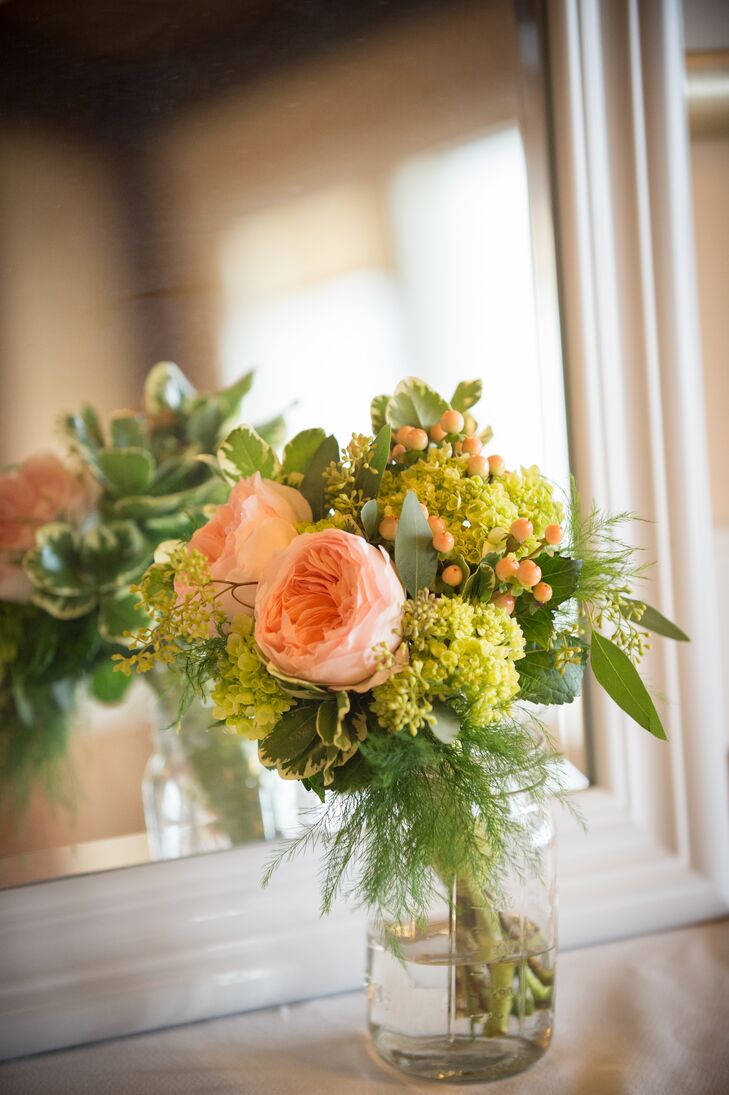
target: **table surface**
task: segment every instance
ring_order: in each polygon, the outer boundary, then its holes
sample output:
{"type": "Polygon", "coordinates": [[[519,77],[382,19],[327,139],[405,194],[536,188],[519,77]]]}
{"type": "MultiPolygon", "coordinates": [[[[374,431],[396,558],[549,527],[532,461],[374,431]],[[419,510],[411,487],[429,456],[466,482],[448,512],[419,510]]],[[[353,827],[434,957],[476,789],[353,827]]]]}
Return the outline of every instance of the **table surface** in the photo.
{"type": "MultiPolygon", "coordinates": [[[[570,952],[560,955],[555,1039],[548,1053],[531,1071],[497,1085],[444,1086],[456,1092],[538,1093],[542,1095],[721,1095],[729,1094],[729,920],[570,952]]],[[[0,1090],[5,1095],[275,1095],[369,1095],[374,1092],[432,1092],[441,1085],[414,1082],[381,1064],[371,1051],[364,1033],[364,995],[357,993],[256,1012],[26,1058],[0,1065],[0,1090]]]]}

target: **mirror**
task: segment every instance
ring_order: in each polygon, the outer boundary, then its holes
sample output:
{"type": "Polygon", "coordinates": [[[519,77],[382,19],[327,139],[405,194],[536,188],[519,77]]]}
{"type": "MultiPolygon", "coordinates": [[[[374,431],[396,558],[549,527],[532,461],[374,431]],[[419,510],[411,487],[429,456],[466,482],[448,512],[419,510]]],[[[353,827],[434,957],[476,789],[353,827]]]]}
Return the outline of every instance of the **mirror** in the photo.
{"type": "MultiPolygon", "coordinates": [[[[155,0],[133,10],[81,0],[70,6],[43,0],[8,0],[0,9],[0,68],[5,109],[0,129],[4,267],[0,288],[3,340],[0,463],[11,464],[54,444],[57,415],[89,401],[105,416],[115,409],[138,406],[145,373],[158,360],[176,360],[196,387],[213,391],[254,367],[256,382],[242,409],[245,419],[265,422],[284,411],[289,434],[317,422],[343,436],[367,428],[369,397],[413,372],[448,392],[460,377],[482,376],[486,397],[479,417],[495,429],[495,448],[508,462],[526,458],[565,485],[568,462],[537,31],[529,6],[485,0],[363,0],[339,5],[261,0],[155,0]]],[[[0,884],[9,885],[212,850],[293,830],[301,808],[300,793],[260,768],[254,750],[209,728],[209,711],[195,711],[179,737],[168,729],[170,696],[139,682],[122,704],[109,708],[80,693],[68,743],[54,770],[56,797],[36,785],[20,816],[5,804],[2,815],[0,884]]],[[[586,772],[582,716],[575,704],[554,726],[569,757],[586,772]]]]}

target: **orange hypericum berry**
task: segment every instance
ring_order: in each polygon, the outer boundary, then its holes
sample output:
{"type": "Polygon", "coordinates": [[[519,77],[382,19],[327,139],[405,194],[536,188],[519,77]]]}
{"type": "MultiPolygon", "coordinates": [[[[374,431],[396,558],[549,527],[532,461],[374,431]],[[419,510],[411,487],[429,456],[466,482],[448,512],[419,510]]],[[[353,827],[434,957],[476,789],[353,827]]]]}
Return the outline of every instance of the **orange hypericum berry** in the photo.
{"type": "Polygon", "coordinates": [[[547,582],[540,582],[535,585],[532,591],[535,600],[541,603],[546,603],[552,598],[553,592],[552,588],[547,582]]]}
{"type": "Polygon", "coordinates": [[[519,568],[519,564],[513,555],[508,555],[495,564],[495,572],[500,581],[507,581],[516,576],[519,568]]]}
{"type": "Polygon", "coordinates": [[[449,531],[436,533],[433,537],[433,545],[436,551],[440,553],[446,554],[453,550],[454,544],[454,537],[449,531]]]}
{"type": "Polygon", "coordinates": [[[545,542],[551,546],[557,546],[561,541],[564,535],[563,530],[559,524],[550,524],[545,529],[544,536],[545,542]]]}
{"type": "Polygon", "coordinates": [[[387,516],[379,523],[379,533],[382,538],[383,539],[391,541],[395,539],[397,532],[399,522],[397,517],[392,516],[387,516]]]}
{"type": "Polygon", "coordinates": [[[463,451],[469,455],[476,455],[480,454],[483,447],[483,445],[479,437],[471,436],[467,436],[463,442],[463,451]]]}
{"type": "Polygon", "coordinates": [[[442,533],[446,531],[446,526],[445,521],[441,517],[434,515],[430,515],[428,518],[428,523],[433,534],[442,533]]]}
{"type": "Polygon", "coordinates": [[[398,443],[392,448],[391,453],[391,458],[397,462],[401,462],[406,452],[405,448],[402,444],[398,443]]]}
{"type": "Polygon", "coordinates": [[[426,431],[420,428],[412,428],[409,432],[404,442],[406,449],[413,451],[423,451],[428,447],[429,439],[426,431]]]}
{"type": "Polygon", "coordinates": [[[394,433],[394,438],[396,442],[405,446],[407,439],[414,428],[410,426],[402,426],[394,433]]]}
{"type": "Polygon", "coordinates": [[[491,603],[507,612],[510,616],[514,610],[516,602],[514,597],[509,594],[497,594],[491,597],[491,603]]]}
{"type": "Polygon", "coordinates": [[[535,587],[540,581],[542,572],[540,568],[536,563],[529,559],[524,559],[519,563],[517,573],[517,578],[521,585],[527,588],[535,587]]]}
{"type": "Polygon", "coordinates": [[[488,461],[483,455],[473,455],[469,457],[467,468],[469,476],[488,476],[489,472],[489,466],[488,461]]]}
{"type": "Polygon", "coordinates": [[[446,432],[438,422],[435,425],[431,426],[429,431],[431,440],[438,445],[446,436],[446,432]]]}
{"type": "Polygon", "coordinates": [[[505,464],[503,458],[499,455],[494,454],[488,457],[489,471],[492,476],[500,476],[504,470],[505,464]]]}
{"type": "Polygon", "coordinates": [[[519,518],[512,523],[510,527],[510,533],[512,537],[520,543],[532,536],[533,532],[533,526],[531,522],[525,518],[519,518]]]}
{"type": "Polygon", "coordinates": [[[444,431],[449,434],[459,434],[463,432],[464,426],[464,417],[458,410],[448,410],[442,414],[439,424],[444,431]]]}
{"type": "Polygon", "coordinates": [[[450,586],[454,587],[460,584],[463,579],[463,572],[460,566],[455,564],[451,564],[444,569],[441,576],[444,583],[450,586]]]}

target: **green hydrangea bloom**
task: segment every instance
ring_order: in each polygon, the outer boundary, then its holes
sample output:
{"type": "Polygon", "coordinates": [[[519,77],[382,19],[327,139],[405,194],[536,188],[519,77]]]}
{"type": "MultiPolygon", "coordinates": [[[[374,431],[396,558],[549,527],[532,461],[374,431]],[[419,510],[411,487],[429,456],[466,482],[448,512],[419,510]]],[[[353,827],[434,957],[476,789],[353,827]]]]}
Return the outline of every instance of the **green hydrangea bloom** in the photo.
{"type": "Polygon", "coordinates": [[[270,732],[283,714],[293,706],[294,701],[267,670],[262,661],[253,637],[253,622],[250,616],[241,613],[234,621],[226,643],[226,649],[219,668],[219,675],[212,693],[215,718],[224,722],[241,736],[250,740],[260,739],[270,732]]]}
{"type": "Polygon", "coordinates": [[[522,467],[520,473],[508,472],[501,478],[505,491],[517,510],[517,516],[528,519],[533,525],[534,535],[523,543],[516,553],[519,556],[530,554],[538,548],[547,526],[551,524],[564,524],[565,516],[564,506],[553,498],[553,488],[551,483],[542,476],[538,466],[534,465],[528,468],[522,467]]]}
{"type": "Polygon", "coordinates": [[[517,622],[496,606],[489,604],[472,604],[457,597],[439,597],[422,592],[415,601],[407,601],[403,613],[403,635],[409,646],[409,664],[373,690],[371,710],[383,728],[392,732],[407,730],[412,734],[432,723],[433,700],[457,700],[466,705],[470,718],[482,725],[493,724],[518,693],[519,681],[515,663],[524,654],[524,639],[517,622]]]}
{"type": "MultiPolygon", "coordinates": [[[[551,484],[542,477],[537,468],[523,469],[521,473],[509,472],[499,477],[468,476],[468,457],[453,455],[449,444],[429,449],[425,456],[406,468],[384,472],[378,499],[386,515],[398,516],[407,492],[413,490],[430,513],[442,517],[454,539],[454,552],[475,566],[495,545],[488,535],[496,529],[507,530],[518,517],[527,517],[534,525],[534,536],[519,546],[514,553],[519,557],[527,556],[538,547],[538,540],[549,523],[561,523],[564,516],[563,507],[553,499],[551,484]]],[[[498,534],[495,539],[498,548],[498,534]]]]}

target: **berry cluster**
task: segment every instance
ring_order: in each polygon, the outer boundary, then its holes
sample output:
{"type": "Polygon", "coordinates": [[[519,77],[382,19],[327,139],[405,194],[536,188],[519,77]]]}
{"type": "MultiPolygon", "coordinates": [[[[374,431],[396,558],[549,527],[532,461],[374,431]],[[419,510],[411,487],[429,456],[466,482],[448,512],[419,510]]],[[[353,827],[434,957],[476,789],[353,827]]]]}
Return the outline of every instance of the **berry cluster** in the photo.
{"type": "MultiPolygon", "coordinates": [[[[497,579],[501,583],[530,591],[537,602],[543,604],[549,602],[554,594],[550,585],[542,580],[542,571],[531,556],[518,560],[513,553],[507,553],[496,563],[494,568],[497,579]]],[[[530,538],[533,534],[533,527],[531,522],[523,517],[513,522],[508,531],[508,537],[518,544],[530,538]]],[[[563,539],[563,528],[557,524],[550,524],[545,529],[543,543],[545,547],[557,547],[563,539]]],[[[514,610],[516,602],[513,593],[507,590],[495,593],[492,598],[492,602],[511,614],[514,610]]],[[[541,545],[533,554],[539,554],[542,549],[541,545]]],[[[508,548],[508,538],[505,544],[508,548]]]]}
{"type": "MultiPolygon", "coordinates": [[[[506,473],[505,463],[501,455],[484,455],[482,438],[477,435],[477,424],[472,415],[449,409],[443,413],[439,421],[428,430],[420,427],[404,426],[395,431],[390,457],[395,464],[406,463],[409,454],[425,454],[430,446],[450,445],[450,452],[455,457],[467,457],[466,472],[468,476],[477,476],[485,480],[498,478],[506,473]]],[[[541,570],[532,557],[540,554],[547,547],[557,547],[564,537],[560,524],[548,524],[538,547],[530,556],[518,559],[512,550],[534,536],[532,521],[521,517],[512,522],[509,528],[493,528],[488,537],[489,547],[498,552],[507,552],[494,568],[500,587],[490,599],[493,604],[512,615],[516,604],[515,595],[528,590],[539,604],[545,604],[552,598],[553,592],[549,584],[541,580],[541,570]]],[[[420,504],[432,532],[434,549],[442,556],[449,556],[454,550],[455,540],[442,517],[429,512],[426,505],[420,504]]],[[[456,589],[468,576],[458,562],[450,562],[445,557],[440,577],[445,585],[456,589]]],[[[383,540],[392,542],[396,538],[399,520],[396,516],[386,515],[380,522],[378,531],[383,540]]]]}

